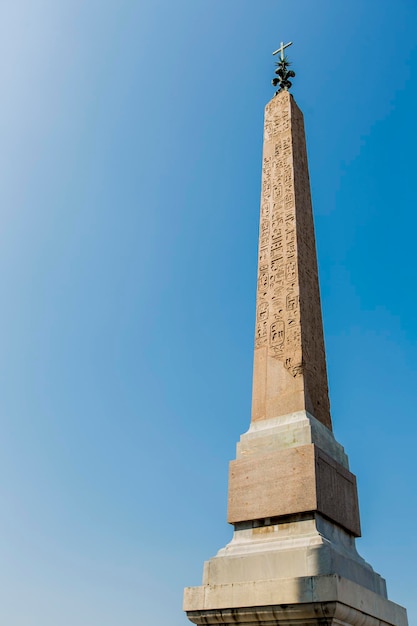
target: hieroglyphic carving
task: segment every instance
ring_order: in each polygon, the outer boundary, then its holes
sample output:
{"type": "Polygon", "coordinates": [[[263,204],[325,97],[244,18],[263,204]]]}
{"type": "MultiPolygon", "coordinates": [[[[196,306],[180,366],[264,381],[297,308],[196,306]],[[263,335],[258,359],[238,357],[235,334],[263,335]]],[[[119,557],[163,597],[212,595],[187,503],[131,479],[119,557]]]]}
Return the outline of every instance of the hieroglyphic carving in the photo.
{"type": "Polygon", "coordinates": [[[279,94],[266,106],[264,144],[259,252],[259,269],[255,347],[268,346],[268,354],[280,360],[293,377],[305,375],[316,412],[328,413],[330,421],[318,278],[307,159],[302,114],[287,91],[279,94]]]}

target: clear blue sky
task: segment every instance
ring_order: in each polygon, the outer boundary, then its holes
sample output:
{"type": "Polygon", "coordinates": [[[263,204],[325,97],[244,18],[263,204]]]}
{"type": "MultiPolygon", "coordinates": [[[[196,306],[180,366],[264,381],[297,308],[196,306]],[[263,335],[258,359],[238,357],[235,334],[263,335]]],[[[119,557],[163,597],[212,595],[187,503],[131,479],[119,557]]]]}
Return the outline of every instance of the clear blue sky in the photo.
{"type": "Polygon", "coordinates": [[[345,447],[358,481],[364,537],[357,542],[360,552],[387,580],[390,598],[408,607],[410,625],[416,623],[417,499],[417,356],[416,287],[417,3],[413,0],[294,0],[290,2],[235,0],[116,0],[17,0],[0,4],[0,65],[1,87],[0,140],[0,476],[0,624],[7,626],[187,625],[181,610],[183,586],[200,584],[203,562],[229,541],[232,529],[226,524],[227,468],[239,436],[248,428],[250,413],[263,108],[272,95],[273,51],[282,39],[295,41],[290,51],[296,73],[293,93],[306,118],[333,417],[336,436],[345,447]]]}

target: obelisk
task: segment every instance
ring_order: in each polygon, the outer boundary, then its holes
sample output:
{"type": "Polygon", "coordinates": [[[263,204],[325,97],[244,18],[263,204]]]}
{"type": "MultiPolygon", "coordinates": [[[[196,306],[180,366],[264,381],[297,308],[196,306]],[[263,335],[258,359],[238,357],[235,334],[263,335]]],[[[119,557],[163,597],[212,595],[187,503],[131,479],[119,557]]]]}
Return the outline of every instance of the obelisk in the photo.
{"type": "Polygon", "coordinates": [[[287,90],[283,90],[266,106],[265,119],[259,251],[252,420],[257,421],[306,409],[331,430],[331,424],[318,278],[317,263],[303,120],[302,113],[287,90]]]}
{"type": "Polygon", "coordinates": [[[265,110],[253,387],[252,421],[248,432],[241,436],[235,460],[230,463],[228,521],[235,527],[232,541],[204,565],[203,586],[185,589],[184,609],[192,623],[209,625],[282,626],[316,624],[346,626],[407,626],[406,610],[387,600],[385,581],[356,553],[355,540],[361,534],[355,476],[350,472],[346,454],[332,433],[313,221],[303,116],[289,91],[294,74],[284,53],[289,44],[281,44],[274,83],[280,87],[265,110]]]}

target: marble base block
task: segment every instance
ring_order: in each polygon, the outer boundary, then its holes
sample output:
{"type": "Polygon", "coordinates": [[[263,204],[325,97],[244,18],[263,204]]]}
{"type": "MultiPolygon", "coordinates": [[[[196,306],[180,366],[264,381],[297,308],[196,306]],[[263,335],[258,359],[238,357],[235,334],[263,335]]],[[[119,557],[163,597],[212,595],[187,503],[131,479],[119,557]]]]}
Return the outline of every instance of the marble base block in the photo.
{"type": "Polygon", "coordinates": [[[310,625],[333,626],[408,626],[407,618],[405,609],[366,589],[337,575],[299,578],[274,581],[257,582],[223,585],[209,590],[203,587],[186,589],[185,593],[184,608],[190,621],[198,625],[216,626],[220,624],[228,626],[305,626],[310,625]]]}

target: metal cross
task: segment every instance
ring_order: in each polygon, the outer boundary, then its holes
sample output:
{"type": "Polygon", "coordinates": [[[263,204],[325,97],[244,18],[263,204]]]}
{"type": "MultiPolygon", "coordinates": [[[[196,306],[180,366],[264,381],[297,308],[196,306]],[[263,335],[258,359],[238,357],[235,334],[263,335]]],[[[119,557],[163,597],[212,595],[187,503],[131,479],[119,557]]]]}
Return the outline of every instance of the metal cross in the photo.
{"type": "Polygon", "coordinates": [[[284,49],[290,46],[294,42],[290,42],[284,45],[284,44],[285,43],[281,42],[281,46],[277,50],[273,52],[273,55],[275,55],[280,52],[281,60],[282,62],[284,59],[284,49]]]}

